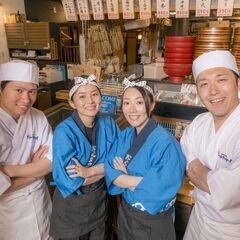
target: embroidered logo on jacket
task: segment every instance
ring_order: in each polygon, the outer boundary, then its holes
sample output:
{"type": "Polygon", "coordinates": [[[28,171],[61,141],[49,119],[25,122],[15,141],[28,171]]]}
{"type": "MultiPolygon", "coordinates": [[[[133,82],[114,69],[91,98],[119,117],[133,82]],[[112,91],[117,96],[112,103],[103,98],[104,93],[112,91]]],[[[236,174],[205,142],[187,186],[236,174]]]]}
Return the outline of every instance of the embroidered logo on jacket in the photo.
{"type": "Polygon", "coordinates": [[[223,153],[219,153],[221,152],[219,150],[218,153],[219,158],[224,160],[229,163],[233,162],[232,161],[232,159],[229,159],[227,155],[223,153]]]}
{"type": "Polygon", "coordinates": [[[30,135],[29,133],[27,136],[27,140],[28,139],[38,140],[39,137],[34,134],[30,135]]]}

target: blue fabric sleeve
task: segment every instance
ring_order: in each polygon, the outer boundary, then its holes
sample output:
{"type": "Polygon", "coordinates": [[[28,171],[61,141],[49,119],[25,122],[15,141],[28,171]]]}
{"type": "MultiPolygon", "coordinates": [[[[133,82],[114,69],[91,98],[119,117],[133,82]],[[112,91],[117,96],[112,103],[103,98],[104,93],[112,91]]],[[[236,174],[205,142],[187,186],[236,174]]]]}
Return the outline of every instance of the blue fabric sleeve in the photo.
{"type": "Polygon", "coordinates": [[[62,195],[65,198],[77,190],[83,184],[84,180],[84,179],[80,177],[72,178],[69,177],[67,172],[65,171],[65,167],[72,164],[76,164],[71,160],[71,158],[76,156],[77,155],[76,148],[75,137],[70,131],[68,127],[59,127],[55,129],[55,130],[53,138],[53,176],[54,180],[62,195]]]}
{"type": "Polygon", "coordinates": [[[106,182],[108,188],[108,192],[112,195],[116,195],[120,194],[124,192],[124,189],[117,186],[112,182],[118,177],[124,174],[123,173],[123,172],[114,168],[113,161],[115,157],[117,152],[118,140],[116,140],[105,162],[104,166],[106,182]]]}
{"type": "Polygon", "coordinates": [[[181,187],[185,169],[186,162],[183,154],[178,143],[170,139],[169,142],[165,142],[164,146],[166,145],[163,150],[162,144],[158,143],[153,146],[152,150],[147,157],[149,159],[152,161],[150,170],[144,175],[142,180],[136,187],[134,193],[134,197],[140,202],[141,202],[146,209],[150,214],[155,214],[164,209],[169,202],[174,199],[180,187],[181,187]]]}

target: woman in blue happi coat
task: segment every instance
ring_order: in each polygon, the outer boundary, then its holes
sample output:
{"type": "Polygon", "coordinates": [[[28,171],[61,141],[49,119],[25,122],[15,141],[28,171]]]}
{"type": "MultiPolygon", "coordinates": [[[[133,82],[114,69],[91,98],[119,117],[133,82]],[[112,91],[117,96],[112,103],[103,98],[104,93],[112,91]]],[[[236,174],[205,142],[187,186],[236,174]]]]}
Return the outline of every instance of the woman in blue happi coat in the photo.
{"type": "Polygon", "coordinates": [[[172,135],[155,122],[151,115],[154,105],[153,91],[144,81],[136,83],[125,79],[124,81],[125,87],[122,98],[122,107],[123,113],[130,126],[123,131],[115,142],[107,161],[105,163],[105,174],[109,193],[113,195],[123,194],[123,198],[122,203],[119,209],[118,224],[118,238],[121,240],[170,240],[176,239],[173,220],[173,207],[177,193],[182,184],[185,167],[185,159],[178,143],[172,135]]]}
{"type": "Polygon", "coordinates": [[[69,104],[74,110],[71,116],[59,124],[55,130],[53,140],[53,177],[57,187],[54,193],[53,200],[53,209],[50,227],[50,234],[54,239],[89,240],[97,239],[103,240],[105,232],[105,225],[107,217],[106,204],[107,195],[104,176],[104,162],[109,151],[114,141],[118,137],[119,130],[112,118],[108,117],[98,116],[101,100],[101,94],[94,75],[75,77],[70,87],[69,94],[69,104]]]}

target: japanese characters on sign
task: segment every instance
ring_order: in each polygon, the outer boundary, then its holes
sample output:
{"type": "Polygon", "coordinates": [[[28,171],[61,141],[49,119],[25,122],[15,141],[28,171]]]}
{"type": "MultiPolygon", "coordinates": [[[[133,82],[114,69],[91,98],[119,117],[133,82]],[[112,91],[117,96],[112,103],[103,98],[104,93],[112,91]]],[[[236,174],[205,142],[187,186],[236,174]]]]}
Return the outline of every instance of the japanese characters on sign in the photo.
{"type": "Polygon", "coordinates": [[[147,19],[151,18],[151,0],[139,0],[139,5],[140,19],[147,19]]]}
{"type": "Polygon", "coordinates": [[[157,18],[168,18],[169,16],[169,0],[156,0],[157,2],[156,1],[157,5],[157,18]]]}
{"type": "Polygon", "coordinates": [[[135,15],[134,14],[134,0],[122,0],[122,7],[123,15],[123,19],[134,19],[135,15]]]}
{"type": "Polygon", "coordinates": [[[102,1],[102,0],[91,0],[92,10],[93,12],[93,16],[94,20],[104,20],[103,6],[102,1]]]}
{"type": "Polygon", "coordinates": [[[79,14],[80,20],[90,20],[90,16],[89,12],[88,1],[86,0],[77,0],[76,3],[77,1],[77,5],[79,14]]]}
{"type": "Polygon", "coordinates": [[[232,16],[233,11],[233,7],[234,1],[232,0],[218,0],[218,4],[217,15],[219,17],[228,16],[232,16]]]}
{"type": "Polygon", "coordinates": [[[189,0],[176,0],[176,18],[188,18],[189,16],[189,0]]]}
{"type": "Polygon", "coordinates": [[[210,10],[211,0],[196,0],[196,17],[206,17],[210,16],[210,10]]]}
{"type": "Polygon", "coordinates": [[[62,0],[62,4],[64,9],[64,11],[66,18],[67,21],[76,21],[78,20],[77,17],[76,11],[75,4],[74,0],[62,0]]]}
{"type": "Polygon", "coordinates": [[[107,0],[107,7],[108,15],[108,19],[119,19],[118,1],[119,0],[107,0]]]}

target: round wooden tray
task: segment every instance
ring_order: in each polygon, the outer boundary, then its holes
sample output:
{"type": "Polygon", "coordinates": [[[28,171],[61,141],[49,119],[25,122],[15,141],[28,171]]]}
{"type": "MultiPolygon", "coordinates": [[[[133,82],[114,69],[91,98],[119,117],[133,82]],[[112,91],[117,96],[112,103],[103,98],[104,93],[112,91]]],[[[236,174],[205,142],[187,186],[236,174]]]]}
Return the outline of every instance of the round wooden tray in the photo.
{"type": "Polygon", "coordinates": [[[208,43],[198,43],[195,45],[195,49],[198,48],[229,48],[230,46],[230,44],[228,43],[223,43],[225,42],[221,43],[210,42],[208,43]]]}
{"type": "Polygon", "coordinates": [[[204,35],[213,34],[217,35],[222,34],[230,34],[232,33],[232,29],[230,28],[226,28],[222,27],[218,28],[214,27],[199,27],[201,28],[197,28],[197,35],[200,34],[206,34],[204,35]]]}
{"type": "Polygon", "coordinates": [[[234,44],[235,42],[239,43],[240,41],[240,35],[235,35],[234,38],[234,44]]]}
{"type": "Polygon", "coordinates": [[[199,42],[230,42],[231,40],[231,35],[220,35],[222,36],[218,35],[219,36],[213,35],[197,35],[196,38],[196,45],[199,42]]]}
{"type": "Polygon", "coordinates": [[[239,35],[240,33],[240,28],[235,28],[235,32],[234,33],[235,35],[239,35]]]}

